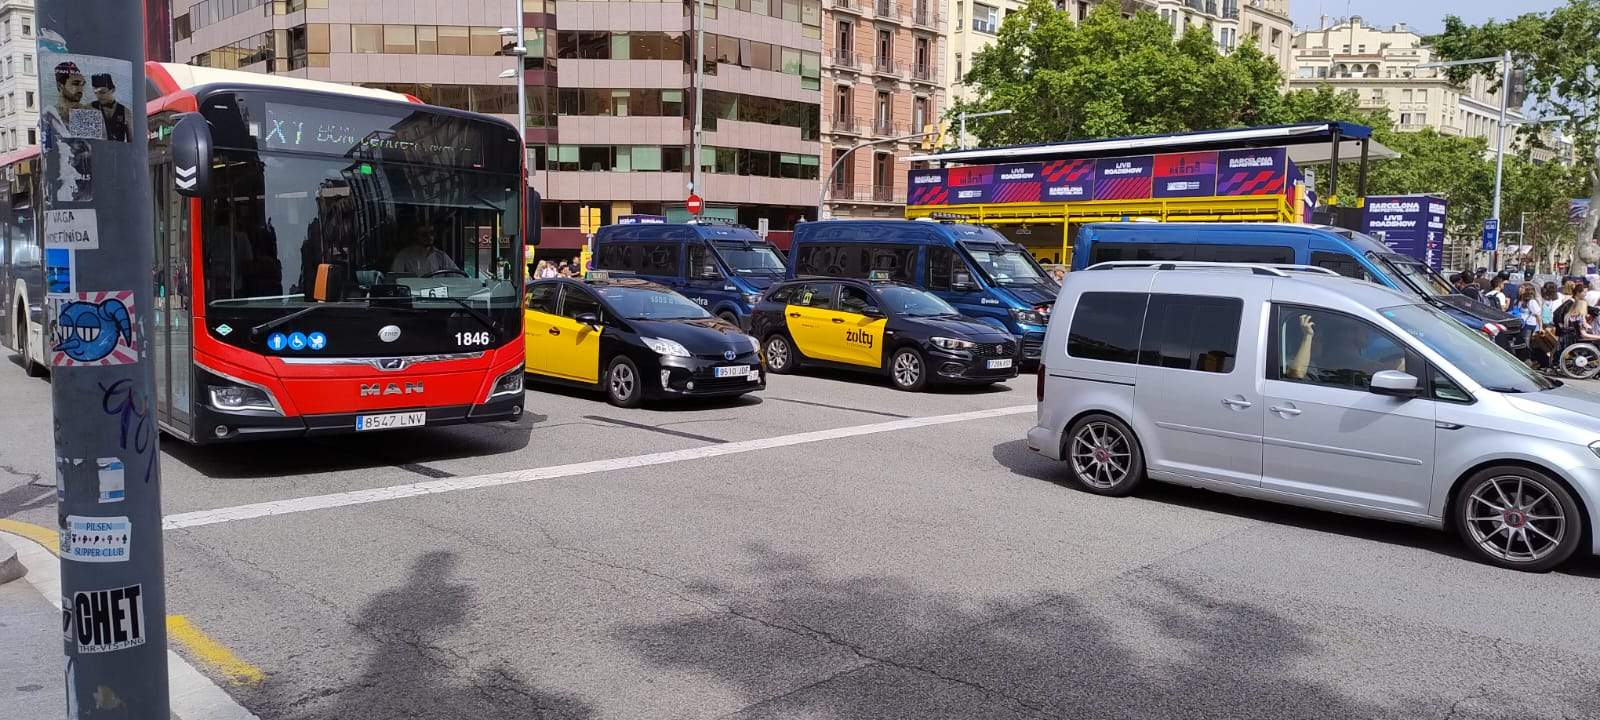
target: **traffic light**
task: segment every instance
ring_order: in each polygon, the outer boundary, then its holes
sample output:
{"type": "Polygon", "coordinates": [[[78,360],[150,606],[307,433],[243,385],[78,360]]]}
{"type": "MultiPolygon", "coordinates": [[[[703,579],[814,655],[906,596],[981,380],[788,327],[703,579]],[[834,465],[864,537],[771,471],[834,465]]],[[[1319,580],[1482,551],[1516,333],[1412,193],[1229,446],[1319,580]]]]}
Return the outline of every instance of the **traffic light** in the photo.
{"type": "Polygon", "coordinates": [[[601,225],[600,212],[600,208],[594,207],[584,206],[580,208],[580,232],[584,235],[591,235],[596,233],[601,225]]]}
{"type": "Polygon", "coordinates": [[[923,135],[920,141],[920,148],[925,151],[938,150],[944,146],[949,125],[947,121],[942,121],[936,124],[932,123],[925,124],[922,129],[923,135]]]}

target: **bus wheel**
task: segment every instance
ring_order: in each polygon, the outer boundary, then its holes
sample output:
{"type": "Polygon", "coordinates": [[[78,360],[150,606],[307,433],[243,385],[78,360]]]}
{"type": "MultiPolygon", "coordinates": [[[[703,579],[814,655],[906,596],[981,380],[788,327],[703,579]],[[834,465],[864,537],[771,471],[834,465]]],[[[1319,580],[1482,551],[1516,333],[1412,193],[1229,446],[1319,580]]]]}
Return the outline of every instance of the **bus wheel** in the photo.
{"type": "Polygon", "coordinates": [[[624,356],[619,356],[611,362],[605,377],[605,387],[608,401],[615,406],[626,408],[637,408],[643,403],[643,380],[633,362],[624,356]]]}
{"type": "Polygon", "coordinates": [[[28,325],[26,319],[26,310],[25,306],[19,306],[19,316],[17,326],[18,347],[21,354],[23,368],[26,376],[35,378],[44,376],[44,367],[32,359],[29,338],[28,325]]]}

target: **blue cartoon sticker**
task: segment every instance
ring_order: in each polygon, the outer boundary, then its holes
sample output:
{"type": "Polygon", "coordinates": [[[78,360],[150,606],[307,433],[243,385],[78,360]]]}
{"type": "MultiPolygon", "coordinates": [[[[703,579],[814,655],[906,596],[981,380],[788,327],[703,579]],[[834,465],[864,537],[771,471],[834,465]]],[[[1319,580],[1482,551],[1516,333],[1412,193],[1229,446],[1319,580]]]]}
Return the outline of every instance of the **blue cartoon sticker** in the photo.
{"type": "Polygon", "coordinates": [[[273,351],[281,351],[287,346],[288,342],[287,336],[282,333],[272,333],[267,340],[268,348],[273,351]]]}
{"type": "Polygon", "coordinates": [[[129,291],[80,293],[59,300],[52,348],[52,366],[131,364],[138,359],[138,349],[135,341],[133,293],[129,291]]]}
{"type": "Polygon", "coordinates": [[[307,337],[307,341],[309,349],[315,351],[323,350],[326,346],[327,338],[325,334],[321,332],[312,332],[307,337]]]}

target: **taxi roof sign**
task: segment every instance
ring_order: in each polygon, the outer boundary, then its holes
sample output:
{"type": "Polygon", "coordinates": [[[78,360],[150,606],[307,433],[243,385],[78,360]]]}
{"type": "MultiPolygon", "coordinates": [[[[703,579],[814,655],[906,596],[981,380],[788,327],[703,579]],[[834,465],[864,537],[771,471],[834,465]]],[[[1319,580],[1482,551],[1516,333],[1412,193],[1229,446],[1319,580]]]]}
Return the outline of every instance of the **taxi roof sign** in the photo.
{"type": "Polygon", "coordinates": [[[872,282],[890,282],[892,279],[892,275],[890,271],[884,270],[874,270],[869,272],[868,280],[872,282]]]}
{"type": "Polygon", "coordinates": [[[590,270],[585,277],[586,280],[595,281],[606,281],[610,279],[610,272],[605,270],[590,270]]]}

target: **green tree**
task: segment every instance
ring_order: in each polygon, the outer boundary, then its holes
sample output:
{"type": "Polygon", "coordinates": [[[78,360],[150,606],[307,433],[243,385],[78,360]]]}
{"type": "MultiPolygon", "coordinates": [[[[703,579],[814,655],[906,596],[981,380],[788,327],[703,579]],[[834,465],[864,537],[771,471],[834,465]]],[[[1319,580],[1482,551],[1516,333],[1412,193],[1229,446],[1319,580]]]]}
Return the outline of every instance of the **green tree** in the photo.
{"type": "MultiPolygon", "coordinates": [[[[1560,129],[1575,143],[1593,207],[1600,208],[1600,19],[1600,0],[1568,0],[1568,4],[1546,13],[1529,13],[1504,22],[1491,21],[1474,27],[1453,16],[1446,16],[1444,32],[1433,40],[1440,55],[1448,60],[1495,56],[1510,51],[1514,65],[1525,74],[1526,87],[1541,114],[1561,116],[1560,129]]],[[[1574,238],[1572,263],[1577,267],[1600,254],[1593,244],[1600,214],[1592,211],[1574,238]]],[[[1475,72],[1486,72],[1497,79],[1502,71],[1497,64],[1452,69],[1452,78],[1461,81],[1475,72]]]]}
{"type": "Polygon", "coordinates": [[[1223,56],[1207,34],[1194,27],[1175,40],[1171,26],[1148,10],[1126,20],[1112,3],[1098,5],[1083,22],[1076,22],[1049,0],[1031,0],[1006,18],[995,43],[974,56],[971,69],[963,79],[978,94],[974,100],[955,104],[950,114],[1012,108],[1015,113],[974,123],[968,130],[984,145],[999,145],[1172,132],[1272,123],[1281,111],[1280,68],[1250,42],[1223,56]]]}
{"type": "MultiPolygon", "coordinates": [[[[1449,201],[1446,225],[1446,235],[1454,237],[1474,237],[1484,218],[1489,217],[1492,203],[1493,163],[1485,159],[1486,143],[1482,138],[1443,135],[1429,128],[1416,132],[1397,132],[1385,129],[1374,131],[1377,140],[1400,154],[1399,158],[1372,163],[1367,191],[1369,195],[1412,194],[1428,193],[1443,196],[1449,201]]],[[[1354,187],[1341,182],[1343,188],[1354,187]]]]}

